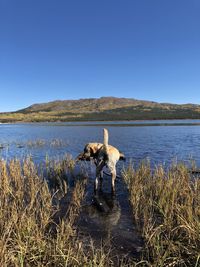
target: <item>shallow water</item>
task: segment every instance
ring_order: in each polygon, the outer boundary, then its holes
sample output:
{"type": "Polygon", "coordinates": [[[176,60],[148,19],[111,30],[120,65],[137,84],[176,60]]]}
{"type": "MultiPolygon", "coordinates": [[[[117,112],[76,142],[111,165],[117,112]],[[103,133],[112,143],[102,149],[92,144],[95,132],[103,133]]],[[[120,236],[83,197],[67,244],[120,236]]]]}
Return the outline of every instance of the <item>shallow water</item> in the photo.
{"type": "Polygon", "coordinates": [[[89,142],[103,142],[103,133],[102,128],[106,126],[109,131],[109,143],[115,146],[125,154],[128,162],[130,160],[136,164],[142,160],[148,158],[151,160],[152,166],[155,164],[163,164],[168,165],[175,160],[183,161],[189,163],[191,159],[195,160],[198,166],[200,166],[200,126],[195,124],[200,123],[200,120],[193,120],[173,121],[151,121],[129,122],[129,126],[125,126],[128,122],[97,122],[91,122],[84,127],[84,123],[72,123],[58,123],[30,124],[0,124],[0,157],[7,159],[14,157],[18,157],[22,158],[28,154],[32,155],[33,159],[38,162],[45,159],[46,155],[50,157],[61,157],[65,154],[68,153],[75,157],[81,152],[85,144],[89,142]],[[33,141],[35,142],[42,139],[43,144],[39,145],[27,145],[33,141]],[[59,145],[51,145],[55,139],[61,140],[59,145]],[[159,125],[165,123],[165,127],[159,125]],[[181,125],[184,123],[188,125],[181,125]],[[156,124],[158,126],[151,126],[156,124]]]}
{"type": "Polygon", "coordinates": [[[111,190],[111,186],[110,177],[104,176],[103,185],[103,190],[95,194],[93,191],[93,182],[90,177],[86,192],[86,196],[83,202],[83,208],[78,221],[77,224],[80,233],[87,241],[88,234],[94,241],[96,247],[100,247],[101,244],[109,249],[112,248],[112,254],[116,255],[120,258],[126,255],[127,259],[139,258],[142,252],[143,245],[143,241],[133,222],[133,219],[126,186],[121,178],[116,180],[116,195],[113,196],[110,192],[111,190]]]}
{"type": "MultiPolygon", "coordinates": [[[[137,260],[140,258],[143,248],[144,242],[138,230],[133,222],[132,212],[128,197],[128,190],[121,176],[116,179],[116,193],[114,196],[111,192],[111,178],[104,174],[102,189],[95,193],[94,192],[94,182],[93,178],[95,175],[95,170],[94,166],[90,165],[87,175],[87,180],[84,199],[81,204],[81,211],[76,222],[76,227],[78,231],[78,235],[86,247],[91,244],[91,239],[94,247],[99,249],[103,246],[106,251],[110,251],[114,261],[116,262],[116,267],[119,259],[126,258],[126,262],[133,259],[137,260]]],[[[74,177],[78,177],[80,173],[80,165],[76,165],[74,170],[67,173],[69,187],[67,193],[59,202],[59,210],[54,219],[57,224],[61,218],[65,218],[71,198],[70,197],[73,191],[75,184],[74,177]]],[[[79,179],[82,179],[80,175],[79,179]]]]}
{"type": "MultiPolygon", "coordinates": [[[[122,162],[118,162],[118,174],[120,174],[121,169],[131,161],[133,164],[138,165],[141,160],[149,158],[151,161],[152,167],[156,164],[164,164],[167,168],[173,160],[183,161],[188,165],[192,159],[195,160],[198,168],[200,165],[200,125],[200,120],[189,120],[185,121],[154,121],[128,122],[115,122],[57,123],[31,124],[0,124],[0,157],[6,159],[17,157],[22,159],[28,155],[32,156],[33,160],[37,163],[44,161],[47,155],[51,158],[61,158],[67,153],[75,157],[83,150],[85,144],[89,142],[103,142],[103,133],[102,129],[106,126],[109,131],[109,143],[115,146],[124,153],[127,159],[126,163],[122,162]]],[[[112,249],[114,254],[120,256],[126,255],[131,258],[139,256],[143,245],[142,239],[134,226],[126,187],[122,179],[117,179],[116,186],[116,197],[111,196],[111,181],[110,177],[104,176],[103,191],[94,196],[93,189],[93,185],[95,174],[95,170],[93,165],[89,163],[82,163],[88,173],[88,180],[85,198],[82,204],[82,211],[78,220],[77,224],[79,231],[86,243],[89,242],[89,236],[93,238],[96,248],[102,243],[112,249]]],[[[64,216],[67,202],[67,197],[62,199],[60,217],[64,216]]],[[[74,175],[79,172],[78,164],[74,171],[74,175]]]]}

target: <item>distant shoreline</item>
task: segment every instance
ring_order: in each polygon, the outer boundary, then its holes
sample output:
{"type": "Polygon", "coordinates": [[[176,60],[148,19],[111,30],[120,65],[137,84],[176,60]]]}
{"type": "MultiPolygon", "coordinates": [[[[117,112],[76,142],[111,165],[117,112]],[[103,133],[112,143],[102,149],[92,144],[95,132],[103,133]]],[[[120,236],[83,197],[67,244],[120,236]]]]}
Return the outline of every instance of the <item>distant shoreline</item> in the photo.
{"type": "Polygon", "coordinates": [[[111,120],[106,121],[101,120],[91,121],[57,121],[51,122],[47,121],[35,122],[20,121],[10,122],[0,122],[1,125],[7,125],[9,124],[14,125],[18,124],[19,125],[40,125],[44,124],[46,126],[76,126],[83,127],[83,126],[87,127],[92,126],[99,127],[103,126],[118,127],[135,127],[156,126],[200,126],[200,119],[166,119],[158,120],[160,119],[156,119],[152,120],[115,120],[111,121],[111,120]]]}

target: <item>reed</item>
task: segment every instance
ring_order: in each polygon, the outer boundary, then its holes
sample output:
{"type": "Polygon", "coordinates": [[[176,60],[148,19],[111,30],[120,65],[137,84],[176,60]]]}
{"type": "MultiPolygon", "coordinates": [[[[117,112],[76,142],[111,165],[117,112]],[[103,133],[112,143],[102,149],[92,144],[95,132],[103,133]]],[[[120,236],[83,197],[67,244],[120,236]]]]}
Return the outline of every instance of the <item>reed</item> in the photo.
{"type": "Polygon", "coordinates": [[[112,254],[112,247],[102,246],[96,247],[91,239],[84,239],[79,233],[76,222],[81,210],[82,201],[85,195],[85,190],[87,181],[85,172],[81,170],[80,175],[72,175],[76,162],[68,155],[61,160],[50,160],[47,156],[45,165],[40,168],[34,164],[30,156],[23,160],[13,159],[8,161],[0,160],[0,266],[106,266],[200,266],[200,179],[192,177],[186,165],[181,164],[172,166],[167,171],[160,165],[153,172],[148,162],[143,162],[137,169],[131,165],[122,172],[128,187],[134,222],[144,239],[143,257],[136,262],[130,262],[126,257],[118,258],[112,254]],[[70,188],[69,177],[74,180],[74,186],[70,188]],[[64,198],[64,207],[61,203],[64,198]]]}
{"type": "Polygon", "coordinates": [[[84,196],[86,179],[76,179],[74,188],[69,192],[69,188],[67,184],[67,180],[61,184],[53,191],[49,184],[49,180],[58,178],[59,181],[64,179],[66,170],[73,168],[73,164],[72,159],[66,158],[57,165],[50,161],[46,162],[46,166],[44,170],[38,172],[38,169],[30,158],[26,158],[23,162],[17,159],[8,161],[0,160],[0,266],[77,266],[112,266],[112,260],[108,251],[103,248],[95,248],[91,240],[86,246],[78,234],[76,225],[76,221],[81,209],[81,202],[84,196]],[[70,198],[66,208],[64,216],[60,216],[58,221],[55,219],[60,211],[59,201],[62,197],[66,197],[68,193],[70,198]]]}
{"type": "MultiPolygon", "coordinates": [[[[16,143],[16,147],[20,148],[21,147],[36,148],[40,148],[46,146],[54,148],[65,147],[67,144],[63,140],[58,138],[48,140],[42,139],[29,140],[25,142],[18,142],[16,143]]],[[[0,143],[0,147],[1,149],[1,145],[0,143]]]]}
{"type": "Polygon", "coordinates": [[[191,173],[184,164],[173,165],[168,170],[164,170],[163,166],[159,166],[152,172],[149,162],[143,163],[135,170],[131,164],[128,169],[123,172],[124,178],[128,186],[130,195],[130,201],[132,205],[132,210],[134,219],[145,241],[144,255],[143,256],[147,265],[152,266],[200,266],[200,182],[199,178],[191,177],[191,173]]]}

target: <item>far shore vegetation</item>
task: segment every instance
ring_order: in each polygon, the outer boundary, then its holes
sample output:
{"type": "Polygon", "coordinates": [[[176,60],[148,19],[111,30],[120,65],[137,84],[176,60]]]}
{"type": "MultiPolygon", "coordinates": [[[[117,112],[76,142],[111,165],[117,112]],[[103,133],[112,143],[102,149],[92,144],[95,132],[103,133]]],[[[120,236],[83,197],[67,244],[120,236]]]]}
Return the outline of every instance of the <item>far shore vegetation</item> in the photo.
{"type": "Polygon", "coordinates": [[[131,165],[122,171],[122,175],[128,187],[129,197],[132,208],[132,215],[133,221],[144,240],[144,246],[140,257],[132,259],[120,258],[112,254],[112,249],[101,245],[97,248],[91,238],[87,243],[79,234],[76,222],[82,208],[81,203],[86,193],[86,187],[88,180],[84,168],[79,175],[74,176],[74,186],[70,190],[67,177],[69,173],[73,173],[76,162],[68,155],[60,161],[51,161],[47,158],[44,166],[37,167],[30,157],[23,160],[13,159],[6,161],[0,159],[0,266],[99,266],[103,267],[110,266],[152,266],[156,267],[163,266],[200,266],[200,179],[191,175],[190,170],[184,164],[173,165],[166,171],[161,165],[151,170],[149,162],[143,162],[136,168],[131,165]],[[69,195],[65,208],[64,215],[60,216],[60,209],[59,202],[65,195],[69,195]]]}

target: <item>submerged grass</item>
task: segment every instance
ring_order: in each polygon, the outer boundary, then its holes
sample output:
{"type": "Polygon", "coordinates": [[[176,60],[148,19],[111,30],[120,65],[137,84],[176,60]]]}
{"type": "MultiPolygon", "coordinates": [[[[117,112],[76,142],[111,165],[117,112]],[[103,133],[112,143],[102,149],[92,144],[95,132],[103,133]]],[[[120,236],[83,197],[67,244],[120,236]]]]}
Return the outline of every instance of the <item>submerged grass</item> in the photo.
{"type": "Polygon", "coordinates": [[[199,178],[192,178],[190,172],[186,166],[182,164],[173,166],[167,171],[161,166],[157,167],[152,173],[149,163],[142,163],[138,169],[134,169],[131,165],[124,173],[124,177],[128,185],[133,214],[135,221],[145,240],[144,257],[146,264],[150,266],[200,266],[200,182],[199,178]]]}

